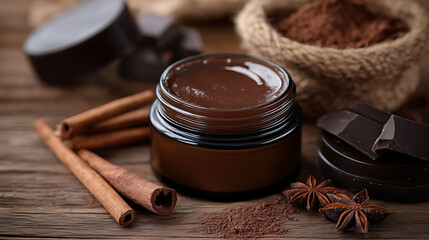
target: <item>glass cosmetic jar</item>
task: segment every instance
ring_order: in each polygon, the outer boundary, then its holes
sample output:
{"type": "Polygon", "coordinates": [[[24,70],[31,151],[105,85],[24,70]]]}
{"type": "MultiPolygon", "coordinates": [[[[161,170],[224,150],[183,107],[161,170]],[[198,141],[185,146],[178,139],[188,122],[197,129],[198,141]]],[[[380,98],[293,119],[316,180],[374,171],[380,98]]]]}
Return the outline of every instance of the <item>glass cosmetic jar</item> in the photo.
{"type": "Polygon", "coordinates": [[[302,116],[300,108],[295,99],[295,85],[287,72],[279,66],[268,61],[249,56],[229,54],[218,54],[214,55],[200,55],[184,59],[173,64],[164,71],[156,90],[157,98],[150,109],[152,169],[157,176],[179,190],[183,190],[204,197],[217,198],[249,196],[283,183],[298,167],[301,153],[301,134],[302,116]]]}

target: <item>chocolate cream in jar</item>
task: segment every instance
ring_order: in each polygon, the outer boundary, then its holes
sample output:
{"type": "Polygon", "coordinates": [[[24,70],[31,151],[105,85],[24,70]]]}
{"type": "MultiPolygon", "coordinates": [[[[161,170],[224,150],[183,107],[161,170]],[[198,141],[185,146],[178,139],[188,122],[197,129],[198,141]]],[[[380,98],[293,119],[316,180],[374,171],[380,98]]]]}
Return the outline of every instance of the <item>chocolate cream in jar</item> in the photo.
{"type": "Polygon", "coordinates": [[[214,198],[244,198],[253,196],[284,185],[285,180],[296,170],[300,161],[302,113],[295,99],[295,85],[287,72],[279,66],[271,62],[253,57],[240,55],[223,54],[221,55],[201,55],[187,58],[175,63],[164,71],[156,90],[157,99],[151,107],[150,120],[152,134],[151,145],[151,164],[154,172],[160,179],[181,190],[200,196],[214,198]]]}

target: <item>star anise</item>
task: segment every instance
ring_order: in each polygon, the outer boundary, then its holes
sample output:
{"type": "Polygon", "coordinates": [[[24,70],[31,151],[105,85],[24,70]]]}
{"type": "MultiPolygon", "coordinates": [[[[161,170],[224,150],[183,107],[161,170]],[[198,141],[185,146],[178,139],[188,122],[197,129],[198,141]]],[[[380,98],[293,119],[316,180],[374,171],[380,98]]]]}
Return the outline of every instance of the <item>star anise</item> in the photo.
{"type": "Polygon", "coordinates": [[[329,186],[331,182],[330,180],[326,180],[318,185],[316,185],[316,180],[313,176],[309,176],[305,184],[300,182],[291,183],[291,189],[287,190],[288,191],[283,192],[289,200],[289,202],[295,205],[301,205],[305,204],[308,211],[311,209],[318,207],[324,207],[330,203],[329,197],[328,199],[327,194],[336,194],[341,192],[339,189],[329,186]]]}
{"type": "Polygon", "coordinates": [[[368,191],[365,189],[355,195],[352,200],[343,194],[334,195],[332,194],[328,194],[328,197],[332,203],[318,210],[326,217],[326,218],[333,221],[337,221],[336,229],[339,231],[349,228],[355,224],[356,232],[363,233],[368,233],[368,225],[371,223],[376,223],[381,221],[385,219],[391,212],[391,211],[383,207],[376,205],[367,205],[369,201],[368,191]]]}

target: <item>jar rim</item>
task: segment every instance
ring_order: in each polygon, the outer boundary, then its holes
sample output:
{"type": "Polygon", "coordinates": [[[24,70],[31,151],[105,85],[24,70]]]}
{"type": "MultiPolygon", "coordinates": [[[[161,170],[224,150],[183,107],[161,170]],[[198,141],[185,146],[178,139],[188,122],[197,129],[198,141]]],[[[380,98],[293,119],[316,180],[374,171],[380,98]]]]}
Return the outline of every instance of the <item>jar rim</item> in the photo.
{"type": "Polygon", "coordinates": [[[159,83],[157,87],[160,91],[156,91],[158,99],[161,99],[159,95],[161,91],[170,99],[177,103],[184,105],[186,107],[192,108],[198,111],[199,110],[206,111],[214,113],[237,113],[257,110],[262,109],[276,103],[289,94],[293,86],[290,75],[284,68],[277,64],[268,60],[253,56],[243,54],[227,53],[216,53],[212,54],[201,54],[188,57],[175,62],[166,68],[161,75],[159,83]],[[227,109],[211,108],[198,105],[187,102],[174,95],[169,91],[166,88],[164,84],[166,78],[170,71],[178,66],[190,61],[204,58],[245,58],[265,64],[277,70],[277,74],[284,80],[287,85],[282,93],[278,96],[270,101],[263,104],[252,107],[243,108],[237,109],[227,109]]]}

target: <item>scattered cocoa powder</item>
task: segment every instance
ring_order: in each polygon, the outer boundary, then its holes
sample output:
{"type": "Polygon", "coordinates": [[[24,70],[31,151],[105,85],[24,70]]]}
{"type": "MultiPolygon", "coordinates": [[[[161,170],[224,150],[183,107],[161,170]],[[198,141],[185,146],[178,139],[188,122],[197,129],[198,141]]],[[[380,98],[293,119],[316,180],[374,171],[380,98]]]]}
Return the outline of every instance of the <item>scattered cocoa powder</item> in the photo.
{"type": "Polygon", "coordinates": [[[242,238],[251,239],[265,235],[283,235],[288,231],[284,224],[285,220],[297,220],[292,216],[297,210],[284,199],[280,199],[270,202],[266,202],[256,206],[238,207],[227,212],[215,213],[211,213],[204,215],[201,225],[201,231],[210,234],[217,234],[223,238],[242,238]]]}
{"type": "Polygon", "coordinates": [[[369,11],[362,0],[318,0],[304,5],[295,12],[289,15],[278,15],[274,23],[279,31],[283,33],[288,38],[302,43],[327,47],[340,48],[359,48],[371,45],[387,40],[392,40],[402,35],[407,31],[407,27],[402,21],[381,16],[377,16],[369,11]]]}

